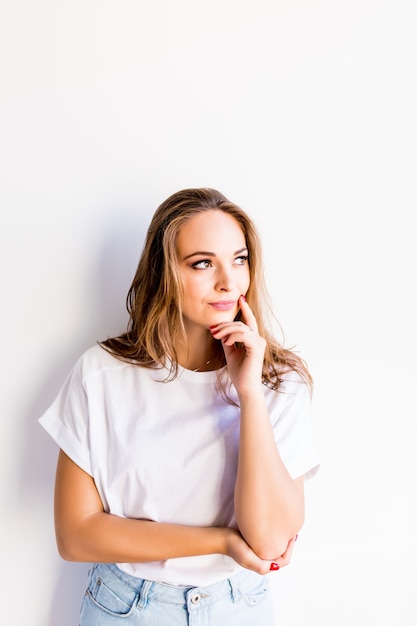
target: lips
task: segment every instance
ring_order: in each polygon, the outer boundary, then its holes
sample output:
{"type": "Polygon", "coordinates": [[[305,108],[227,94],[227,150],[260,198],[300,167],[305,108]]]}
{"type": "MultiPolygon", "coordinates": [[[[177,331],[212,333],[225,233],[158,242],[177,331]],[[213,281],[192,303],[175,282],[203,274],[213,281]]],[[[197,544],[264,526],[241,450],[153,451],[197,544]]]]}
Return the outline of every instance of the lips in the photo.
{"type": "Polygon", "coordinates": [[[229,301],[220,301],[208,303],[215,309],[221,311],[228,311],[236,307],[237,302],[236,300],[233,300],[229,301]]]}

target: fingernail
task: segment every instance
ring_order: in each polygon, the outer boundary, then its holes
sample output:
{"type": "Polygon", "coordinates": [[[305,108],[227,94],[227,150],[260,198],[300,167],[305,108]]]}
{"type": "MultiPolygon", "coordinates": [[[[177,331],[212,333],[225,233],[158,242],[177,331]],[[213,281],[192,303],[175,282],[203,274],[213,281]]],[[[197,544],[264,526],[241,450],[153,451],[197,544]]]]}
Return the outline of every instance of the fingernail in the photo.
{"type": "Polygon", "coordinates": [[[296,542],[298,538],[298,534],[296,534],[295,539],[296,542]]]}
{"type": "Polygon", "coordinates": [[[279,570],[279,566],[276,562],[272,562],[270,566],[270,570],[272,571],[276,571],[279,570]]]}
{"type": "Polygon", "coordinates": [[[241,296],[240,296],[243,301],[246,302],[246,298],[245,295],[241,294],[241,296]]]}
{"type": "Polygon", "coordinates": [[[213,325],[215,326],[210,326],[209,329],[211,331],[213,331],[216,327],[217,329],[217,325],[213,325]]]}

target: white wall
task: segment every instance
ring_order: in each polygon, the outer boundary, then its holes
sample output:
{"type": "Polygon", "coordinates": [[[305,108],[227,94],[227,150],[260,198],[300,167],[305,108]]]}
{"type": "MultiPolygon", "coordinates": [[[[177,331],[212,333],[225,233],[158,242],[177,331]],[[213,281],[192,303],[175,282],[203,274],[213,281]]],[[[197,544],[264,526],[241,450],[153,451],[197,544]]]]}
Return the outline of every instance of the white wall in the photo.
{"type": "Polygon", "coordinates": [[[5,623],[17,626],[75,626],[88,566],[64,563],[57,557],[53,534],[52,495],[56,449],[36,423],[80,353],[99,339],[124,329],[124,298],[134,272],[147,223],[156,206],[171,193],[186,186],[215,186],[251,212],[263,231],[269,283],[288,340],[307,359],[316,380],[315,411],[317,437],[324,461],[319,476],[307,486],[308,514],[291,566],[273,576],[280,626],[373,624],[410,626],[416,624],[416,462],[414,424],[416,419],[415,240],[417,142],[416,43],[416,5],[413,0],[176,0],[137,1],[81,0],[0,0],[0,168],[2,307],[1,466],[2,558],[5,623]]]}

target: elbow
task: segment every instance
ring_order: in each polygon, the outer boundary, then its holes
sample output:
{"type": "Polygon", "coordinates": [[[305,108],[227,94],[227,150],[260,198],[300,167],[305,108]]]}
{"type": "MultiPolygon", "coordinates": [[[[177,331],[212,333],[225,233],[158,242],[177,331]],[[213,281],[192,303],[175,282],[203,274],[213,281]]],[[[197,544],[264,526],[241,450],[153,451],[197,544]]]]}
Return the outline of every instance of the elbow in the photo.
{"type": "Polygon", "coordinates": [[[289,542],[291,538],[287,539],[283,537],[276,537],[269,541],[261,542],[257,545],[251,546],[256,555],[261,559],[265,561],[274,561],[285,553],[289,542]]]}
{"type": "Polygon", "coordinates": [[[272,561],[281,556],[285,553],[291,540],[297,535],[303,526],[304,518],[300,516],[300,518],[292,520],[286,525],[281,525],[277,528],[265,528],[250,545],[253,551],[263,560],[272,561]]]}
{"type": "Polygon", "coordinates": [[[260,542],[259,545],[251,546],[256,555],[261,559],[265,561],[273,561],[282,556],[286,552],[288,545],[291,540],[298,533],[296,533],[290,537],[278,536],[274,538],[270,541],[260,542]]]}
{"type": "Polygon", "coordinates": [[[89,559],[78,538],[71,533],[62,533],[56,532],[56,542],[58,553],[63,560],[71,562],[85,562],[93,560],[89,559]]]}
{"type": "Polygon", "coordinates": [[[88,518],[77,522],[55,519],[55,533],[57,549],[60,556],[63,560],[73,562],[93,562],[97,560],[94,547],[94,534],[92,533],[89,521],[93,517],[91,516],[88,518]]]}
{"type": "Polygon", "coordinates": [[[81,560],[76,553],[76,550],[74,550],[74,543],[67,538],[56,535],[56,541],[57,549],[60,556],[63,560],[73,562],[81,560]]]}
{"type": "Polygon", "coordinates": [[[61,558],[66,561],[74,562],[77,561],[73,554],[68,548],[66,545],[57,542],[57,547],[58,553],[61,558]]]}

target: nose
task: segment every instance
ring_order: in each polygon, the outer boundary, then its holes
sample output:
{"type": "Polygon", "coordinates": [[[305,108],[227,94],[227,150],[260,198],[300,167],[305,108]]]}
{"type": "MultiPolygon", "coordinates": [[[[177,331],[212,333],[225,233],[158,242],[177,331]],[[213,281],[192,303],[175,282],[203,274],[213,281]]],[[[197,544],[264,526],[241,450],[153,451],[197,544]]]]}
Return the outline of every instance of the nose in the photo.
{"type": "Polygon", "coordinates": [[[217,291],[223,291],[228,292],[232,290],[233,284],[232,271],[225,267],[220,267],[217,272],[216,279],[216,283],[215,287],[217,291]]]}

